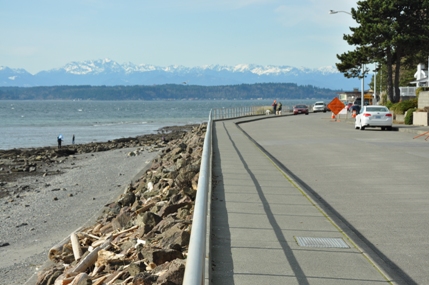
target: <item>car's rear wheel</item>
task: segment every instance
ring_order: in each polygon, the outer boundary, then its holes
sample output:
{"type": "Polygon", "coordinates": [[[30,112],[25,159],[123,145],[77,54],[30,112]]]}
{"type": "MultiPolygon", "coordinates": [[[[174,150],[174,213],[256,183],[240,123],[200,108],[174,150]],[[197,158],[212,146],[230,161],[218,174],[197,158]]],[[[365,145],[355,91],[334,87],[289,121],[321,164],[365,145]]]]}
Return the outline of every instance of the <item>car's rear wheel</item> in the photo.
{"type": "Polygon", "coordinates": [[[388,126],[390,127],[387,127],[387,130],[391,131],[392,130],[392,126],[388,126]]]}

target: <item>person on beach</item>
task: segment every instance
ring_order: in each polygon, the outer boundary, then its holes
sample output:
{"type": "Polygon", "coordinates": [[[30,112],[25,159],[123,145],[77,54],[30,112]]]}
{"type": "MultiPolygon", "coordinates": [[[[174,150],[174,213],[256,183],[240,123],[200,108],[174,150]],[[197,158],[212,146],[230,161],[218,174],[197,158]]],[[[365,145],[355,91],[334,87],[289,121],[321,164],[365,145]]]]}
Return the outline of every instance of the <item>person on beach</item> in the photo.
{"type": "Polygon", "coordinates": [[[277,107],[277,113],[275,114],[280,115],[281,115],[282,105],[282,103],[280,102],[278,102],[277,107]]]}
{"type": "Polygon", "coordinates": [[[74,146],[75,142],[75,136],[73,133],[72,139],[72,143],[74,146]]]}
{"type": "Polygon", "coordinates": [[[277,101],[275,99],[272,105],[273,109],[273,114],[276,114],[277,105],[277,101]]]}
{"type": "Polygon", "coordinates": [[[61,145],[63,137],[61,133],[57,138],[58,145],[58,149],[62,148],[61,147],[61,145]]]}

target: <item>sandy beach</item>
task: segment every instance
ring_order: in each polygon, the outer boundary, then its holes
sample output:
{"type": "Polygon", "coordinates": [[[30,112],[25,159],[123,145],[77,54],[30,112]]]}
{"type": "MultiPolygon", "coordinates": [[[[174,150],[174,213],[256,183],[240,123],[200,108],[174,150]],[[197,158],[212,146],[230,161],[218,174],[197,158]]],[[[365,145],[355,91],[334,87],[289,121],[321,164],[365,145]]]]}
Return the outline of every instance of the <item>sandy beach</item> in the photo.
{"type": "Polygon", "coordinates": [[[180,138],[194,126],[192,125],[176,127],[166,127],[160,130],[158,134],[146,135],[140,137],[123,139],[94,144],[86,144],[66,147],[60,150],[53,147],[30,149],[17,149],[1,151],[0,168],[0,276],[0,285],[35,284],[37,279],[37,273],[49,265],[48,252],[50,248],[67,237],[78,228],[90,225],[101,215],[104,207],[121,195],[130,184],[141,177],[145,171],[162,150],[163,142],[180,138]],[[31,170],[32,165],[37,164],[37,170],[31,170]],[[42,156],[43,160],[37,160],[37,156],[42,156]],[[132,152],[137,155],[128,155],[132,152]],[[71,151],[77,153],[67,154],[71,151]]]}
{"type": "Polygon", "coordinates": [[[25,186],[30,185],[33,190],[20,192],[14,196],[1,199],[0,214],[0,241],[3,245],[0,249],[0,273],[1,277],[0,284],[24,284],[47,260],[47,254],[49,249],[79,227],[94,221],[98,216],[104,205],[111,201],[121,193],[131,181],[137,177],[156,156],[157,152],[144,152],[137,156],[127,156],[128,153],[137,148],[125,148],[114,150],[74,155],[63,159],[61,163],[52,166],[51,172],[59,171],[64,173],[56,175],[48,175],[44,177],[25,177],[14,183],[25,186]]]}

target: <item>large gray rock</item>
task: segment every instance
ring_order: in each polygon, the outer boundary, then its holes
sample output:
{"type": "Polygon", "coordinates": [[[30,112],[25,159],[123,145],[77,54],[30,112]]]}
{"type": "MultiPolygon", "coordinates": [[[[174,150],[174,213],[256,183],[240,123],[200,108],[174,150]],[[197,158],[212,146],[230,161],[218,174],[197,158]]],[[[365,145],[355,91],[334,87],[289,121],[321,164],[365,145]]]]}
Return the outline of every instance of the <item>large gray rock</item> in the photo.
{"type": "Polygon", "coordinates": [[[152,230],[162,219],[161,217],[154,213],[147,211],[141,215],[137,215],[134,224],[137,225],[143,229],[143,234],[145,234],[152,230]]]}
{"type": "Polygon", "coordinates": [[[157,265],[163,264],[166,262],[168,262],[178,258],[183,259],[184,258],[181,252],[178,251],[173,249],[162,249],[146,248],[142,248],[141,252],[144,258],[147,262],[156,264],[157,265]]]}
{"type": "Polygon", "coordinates": [[[163,273],[158,277],[157,281],[157,285],[179,285],[183,283],[183,279],[185,270],[186,261],[182,259],[176,259],[167,264],[163,267],[162,266],[163,273]]]}
{"type": "Polygon", "coordinates": [[[181,246],[185,246],[189,244],[190,234],[190,232],[188,228],[188,225],[180,223],[174,225],[162,234],[161,245],[164,248],[177,248],[176,244],[177,245],[181,246]]]}

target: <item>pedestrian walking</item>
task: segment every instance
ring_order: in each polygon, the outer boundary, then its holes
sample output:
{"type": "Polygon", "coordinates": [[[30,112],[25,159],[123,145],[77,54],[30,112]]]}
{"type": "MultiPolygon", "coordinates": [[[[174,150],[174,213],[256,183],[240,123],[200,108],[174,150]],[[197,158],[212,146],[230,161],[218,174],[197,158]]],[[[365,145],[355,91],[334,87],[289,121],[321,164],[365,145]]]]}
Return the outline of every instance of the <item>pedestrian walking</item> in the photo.
{"type": "Polygon", "coordinates": [[[273,113],[275,116],[277,107],[277,102],[278,101],[274,100],[272,105],[273,109],[273,113]]]}
{"type": "Polygon", "coordinates": [[[281,115],[282,107],[282,103],[280,102],[278,102],[277,107],[277,113],[275,114],[280,115],[281,115]]]}
{"type": "Polygon", "coordinates": [[[61,147],[61,144],[63,139],[63,135],[61,133],[57,138],[58,145],[58,149],[62,148],[61,147]]]}
{"type": "Polygon", "coordinates": [[[72,143],[74,146],[75,142],[75,136],[73,133],[72,139],[72,143]]]}

